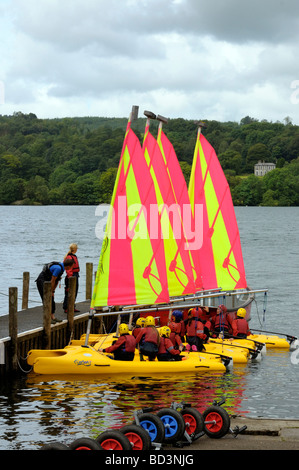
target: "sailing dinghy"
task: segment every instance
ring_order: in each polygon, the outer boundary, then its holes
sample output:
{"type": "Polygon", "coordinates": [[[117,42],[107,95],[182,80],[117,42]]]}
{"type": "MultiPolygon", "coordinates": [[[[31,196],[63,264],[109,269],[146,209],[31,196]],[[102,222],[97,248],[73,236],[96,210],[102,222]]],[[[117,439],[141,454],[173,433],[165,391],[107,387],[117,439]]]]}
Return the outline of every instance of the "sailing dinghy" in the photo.
{"type": "MultiPolygon", "coordinates": [[[[195,306],[208,304],[212,307],[224,302],[233,313],[242,306],[250,313],[250,306],[256,291],[249,290],[246,280],[239,233],[229,188],[214,149],[201,133],[201,123],[198,131],[189,186],[187,186],[172,145],[161,128],[165,119],[158,115],[160,123],[157,140],[150,133],[150,119],[157,116],[145,111],[147,118],[144,138],[142,147],[131,126],[137,107],[133,107],[127,126],[103,241],[91,304],[90,315],[84,344],[71,344],[62,350],[44,351],[32,350],[27,357],[35,372],[50,374],[86,374],[86,367],[78,367],[78,364],[85,364],[88,353],[94,366],[87,370],[100,375],[107,366],[110,371],[127,370],[131,373],[143,370],[152,373],[165,370],[165,365],[155,361],[148,365],[149,361],[141,362],[136,358],[131,362],[114,361],[90,345],[89,336],[93,316],[118,315],[119,319],[130,318],[130,323],[134,316],[159,313],[161,325],[166,324],[173,308],[186,310],[195,306]],[[115,362],[122,362],[118,370],[115,362]]],[[[204,370],[197,364],[205,358],[205,370],[222,370],[223,366],[216,344],[208,348],[212,352],[186,354],[183,361],[166,363],[167,371],[177,369],[183,372],[204,370]]]]}

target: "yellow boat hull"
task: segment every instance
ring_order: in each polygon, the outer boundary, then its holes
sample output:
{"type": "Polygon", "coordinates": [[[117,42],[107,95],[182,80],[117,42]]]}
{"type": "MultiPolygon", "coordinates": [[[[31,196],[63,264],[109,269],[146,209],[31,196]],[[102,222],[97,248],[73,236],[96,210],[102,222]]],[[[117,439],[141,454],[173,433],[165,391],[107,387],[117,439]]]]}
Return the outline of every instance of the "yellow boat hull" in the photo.
{"type": "Polygon", "coordinates": [[[38,374],[55,375],[109,375],[113,374],[120,375],[149,375],[178,373],[182,374],[191,373],[221,372],[225,372],[226,368],[220,359],[215,358],[211,359],[207,356],[197,353],[185,354],[185,360],[180,361],[162,362],[157,360],[153,361],[140,361],[137,353],[133,361],[123,361],[115,360],[103,353],[101,353],[90,347],[73,346],[58,350],[33,350],[29,351],[27,360],[28,364],[32,366],[34,372],[38,374]]]}
{"type": "Polygon", "coordinates": [[[280,349],[290,349],[290,344],[287,340],[287,339],[279,337],[280,336],[270,335],[251,335],[247,338],[266,344],[266,348],[273,349],[275,348],[280,349]]]}
{"type": "Polygon", "coordinates": [[[248,361],[249,355],[248,350],[244,349],[238,349],[230,345],[226,344],[218,343],[220,344],[212,343],[208,343],[204,345],[207,353],[211,352],[215,354],[220,354],[228,356],[232,358],[234,364],[246,364],[248,361]]]}
{"type": "MultiPolygon", "coordinates": [[[[205,344],[205,353],[200,353],[205,357],[211,360],[217,360],[217,355],[219,355],[218,361],[221,361],[220,355],[229,356],[235,364],[243,364],[247,363],[249,354],[247,349],[243,349],[233,348],[231,344],[226,345],[220,344],[211,343],[205,344]]],[[[116,338],[114,333],[110,334],[93,334],[89,335],[89,345],[94,345],[95,349],[104,348],[109,347],[113,342],[116,338]]],[[[82,334],[80,340],[73,340],[69,346],[75,346],[84,345],[85,343],[86,336],[82,334]]],[[[139,355],[138,348],[134,353],[139,355]]]]}

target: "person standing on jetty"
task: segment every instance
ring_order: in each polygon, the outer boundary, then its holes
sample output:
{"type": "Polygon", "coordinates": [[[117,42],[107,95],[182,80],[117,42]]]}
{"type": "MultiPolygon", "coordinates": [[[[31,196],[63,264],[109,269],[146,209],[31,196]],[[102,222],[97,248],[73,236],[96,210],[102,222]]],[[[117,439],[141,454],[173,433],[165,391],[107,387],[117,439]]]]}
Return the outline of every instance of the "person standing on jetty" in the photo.
{"type": "Polygon", "coordinates": [[[49,281],[51,282],[52,301],[51,322],[54,323],[62,321],[55,318],[55,309],[56,309],[54,297],[55,290],[59,282],[64,271],[68,271],[72,269],[74,263],[73,259],[67,259],[62,263],[54,261],[45,265],[44,265],[43,269],[39,275],[36,280],[38,290],[42,300],[43,298],[44,282],[49,281]]]}
{"type": "MultiPolygon", "coordinates": [[[[77,243],[73,243],[69,246],[69,250],[67,254],[64,259],[64,261],[67,259],[72,259],[74,262],[72,269],[71,269],[66,272],[65,283],[65,293],[63,305],[64,310],[66,314],[67,312],[68,299],[69,283],[69,279],[70,277],[74,277],[76,278],[76,282],[75,299],[76,299],[78,291],[79,281],[79,271],[80,271],[78,259],[76,254],[78,247],[77,243]]],[[[75,312],[79,312],[80,311],[75,308],[74,310],[75,312]]]]}

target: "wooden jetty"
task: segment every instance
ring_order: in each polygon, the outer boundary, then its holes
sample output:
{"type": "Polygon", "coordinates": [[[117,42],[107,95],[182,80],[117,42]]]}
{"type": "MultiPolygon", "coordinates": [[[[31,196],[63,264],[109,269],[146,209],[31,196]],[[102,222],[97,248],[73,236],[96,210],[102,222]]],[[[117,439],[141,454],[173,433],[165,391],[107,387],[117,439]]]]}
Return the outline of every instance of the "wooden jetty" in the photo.
{"type": "MultiPolygon", "coordinates": [[[[76,308],[81,312],[75,312],[75,295],[76,277],[70,278],[68,296],[68,310],[65,314],[61,304],[57,303],[55,315],[63,321],[51,325],[51,282],[44,282],[44,300],[41,306],[28,308],[29,284],[29,274],[24,272],[23,281],[22,311],[18,311],[18,289],[14,287],[9,288],[9,315],[0,316],[0,377],[11,375],[25,374],[30,371],[26,361],[28,351],[32,349],[57,349],[64,348],[73,339],[79,339],[85,333],[90,313],[90,301],[92,294],[93,263],[86,263],[86,301],[76,303],[76,308]]],[[[94,317],[91,332],[100,334],[103,330],[103,324],[100,318],[94,317]]]]}

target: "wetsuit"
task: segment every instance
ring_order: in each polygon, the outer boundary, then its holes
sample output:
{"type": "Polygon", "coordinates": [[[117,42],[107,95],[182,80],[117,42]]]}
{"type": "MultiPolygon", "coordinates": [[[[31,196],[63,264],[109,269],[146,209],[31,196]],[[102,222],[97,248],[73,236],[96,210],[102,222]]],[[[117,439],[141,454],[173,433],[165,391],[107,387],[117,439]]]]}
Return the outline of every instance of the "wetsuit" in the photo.
{"type": "Polygon", "coordinates": [[[237,318],[232,322],[233,332],[233,336],[236,336],[240,338],[245,338],[252,333],[250,332],[247,320],[243,318],[237,318]]]}
{"type": "Polygon", "coordinates": [[[207,338],[207,336],[204,331],[204,325],[202,322],[195,318],[190,318],[186,320],[185,319],[186,327],[186,337],[187,343],[191,346],[196,346],[196,347],[198,351],[202,351],[204,348],[203,344],[204,342],[207,338]]]}
{"type": "Polygon", "coordinates": [[[75,262],[74,263],[71,270],[67,271],[67,273],[65,279],[65,294],[63,304],[63,310],[67,310],[68,297],[69,285],[69,277],[76,277],[76,282],[75,299],[76,299],[78,291],[79,283],[79,270],[80,272],[79,264],[77,256],[73,253],[71,253],[64,259],[71,259],[75,262]]]}
{"type": "Polygon", "coordinates": [[[128,334],[122,334],[112,346],[103,349],[103,352],[114,353],[114,360],[131,361],[134,359],[136,343],[136,339],[132,335],[128,334]]]}
{"type": "Polygon", "coordinates": [[[148,326],[141,329],[136,339],[136,343],[139,344],[139,349],[142,356],[147,356],[150,360],[154,360],[156,358],[158,351],[160,339],[158,331],[154,326],[148,326]]]}
{"type": "MultiPolygon", "coordinates": [[[[37,288],[41,297],[42,301],[43,299],[43,294],[44,282],[52,280],[52,276],[56,278],[55,283],[55,287],[56,287],[61,278],[62,275],[65,269],[64,268],[64,264],[59,262],[54,261],[45,265],[44,266],[42,271],[37,278],[35,282],[37,283],[37,288]]],[[[54,295],[52,295],[52,313],[55,313],[55,308],[56,308],[54,299],[54,295]]]]}
{"type": "Polygon", "coordinates": [[[160,339],[159,349],[158,352],[157,357],[159,361],[179,361],[183,359],[180,355],[180,351],[174,348],[172,341],[168,338],[164,336],[163,335],[160,339]]]}

